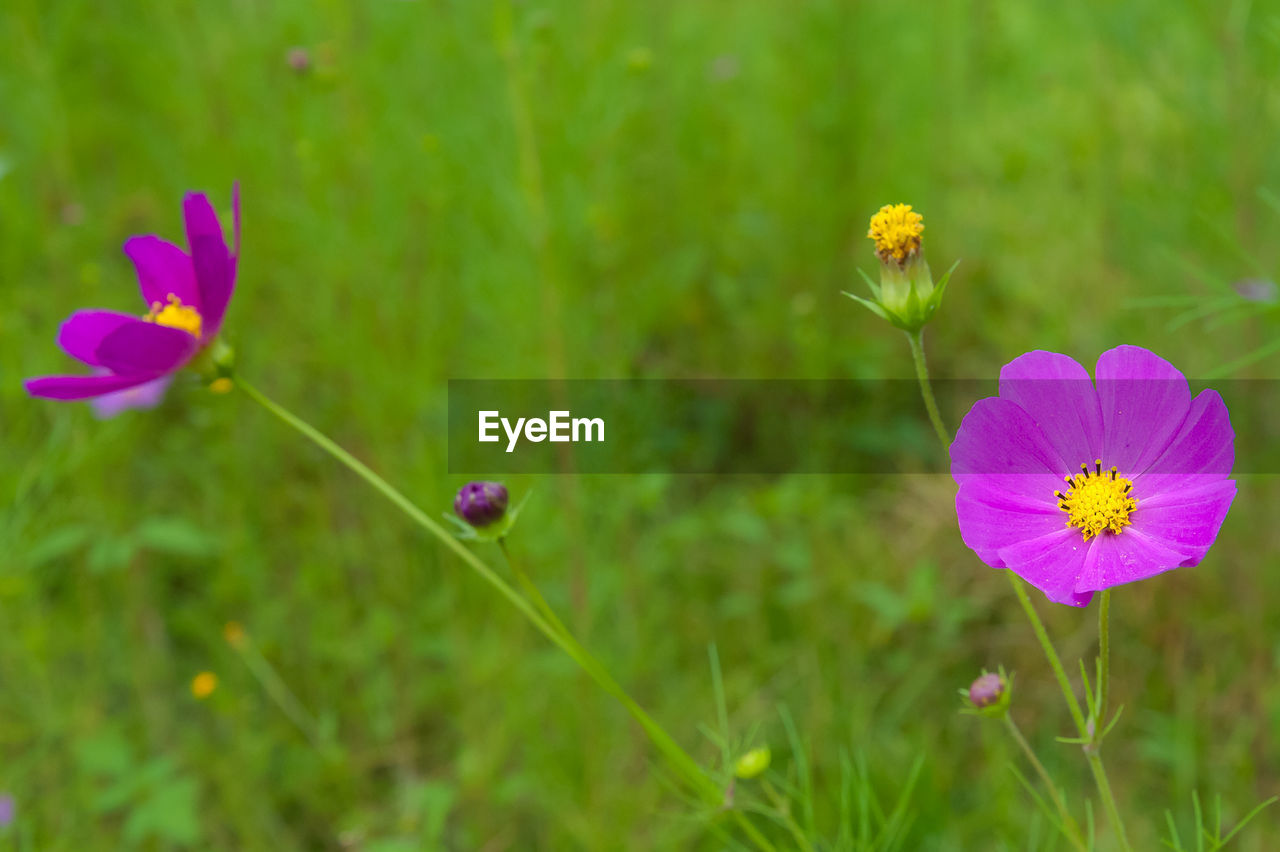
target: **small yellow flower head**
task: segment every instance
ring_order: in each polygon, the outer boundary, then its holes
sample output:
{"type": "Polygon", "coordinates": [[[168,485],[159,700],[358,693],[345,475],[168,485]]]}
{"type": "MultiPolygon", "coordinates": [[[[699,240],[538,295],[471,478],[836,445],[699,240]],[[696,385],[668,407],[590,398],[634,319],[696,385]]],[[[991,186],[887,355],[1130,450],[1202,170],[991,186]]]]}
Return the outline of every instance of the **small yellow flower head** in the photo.
{"type": "Polygon", "coordinates": [[[196,698],[202,700],[207,698],[216,690],[218,683],[218,677],[212,672],[204,671],[196,675],[193,679],[190,687],[192,695],[196,698]]]}
{"type": "Polygon", "coordinates": [[[884,206],[871,217],[868,237],[874,241],[878,257],[884,262],[888,262],[891,258],[901,266],[906,262],[909,257],[919,252],[921,245],[921,235],[924,229],[921,214],[914,212],[911,205],[898,204],[884,206]]]}
{"type": "Polygon", "coordinates": [[[245,632],[241,624],[235,621],[230,621],[225,624],[223,632],[224,638],[232,647],[239,648],[244,644],[246,636],[245,632]]]}
{"type": "Polygon", "coordinates": [[[753,749],[740,756],[735,763],[734,771],[737,778],[747,780],[757,777],[767,770],[771,762],[771,752],[767,746],[753,749]]]}
{"type": "Polygon", "coordinates": [[[880,282],[876,283],[863,273],[874,298],[868,299],[846,292],[851,297],[891,324],[911,334],[919,332],[937,310],[950,275],[950,271],[935,285],[923,252],[921,235],[924,229],[922,216],[906,204],[884,205],[871,217],[868,237],[874,241],[876,255],[880,262],[880,282]]]}
{"type": "Polygon", "coordinates": [[[209,384],[209,390],[214,393],[223,394],[230,392],[234,388],[234,384],[231,379],[224,376],[216,379],[209,384]]]}

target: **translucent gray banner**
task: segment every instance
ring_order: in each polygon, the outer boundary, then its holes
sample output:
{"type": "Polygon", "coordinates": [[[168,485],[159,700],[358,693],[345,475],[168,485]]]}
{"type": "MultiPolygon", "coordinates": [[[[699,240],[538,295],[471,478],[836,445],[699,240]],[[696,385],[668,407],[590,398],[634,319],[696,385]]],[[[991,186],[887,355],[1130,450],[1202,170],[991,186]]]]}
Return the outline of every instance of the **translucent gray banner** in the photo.
{"type": "MultiPolygon", "coordinates": [[[[866,474],[947,472],[950,465],[926,416],[917,383],[906,380],[690,380],[453,380],[449,381],[448,468],[451,474],[489,475],[507,473],[580,474],[688,473],[693,474],[866,474]]],[[[1004,395],[1046,399],[1046,411],[1071,412],[1099,396],[1114,403],[1106,423],[1125,417],[1143,418],[1130,433],[1161,441],[1161,428],[1177,429],[1164,421],[1186,414],[1187,385],[1180,382],[1125,380],[1107,383],[1100,394],[1093,383],[1073,380],[1021,380],[1018,388],[1006,383],[1004,395]]],[[[1214,381],[1228,409],[1235,444],[1234,473],[1280,473],[1280,452],[1274,439],[1280,419],[1280,380],[1214,381]]],[[[953,433],[976,401],[996,395],[996,379],[938,381],[933,385],[944,420],[953,433]]],[[[1201,464],[1188,454],[1175,453],[1161,461],[1161,472],[1177,472],[1185,465],[1201,464]]],[[[1085,459],[1072,460],[1063,474],[1074,472],[1085,459]]],[[[1190,382],[1192,398],[1206,383],[1190,382]]],[[[992,472],[1014,472],[993,461],[992,472]]],[[[1181,472],[1211,472],[1198,468],[1181,472]]]]}

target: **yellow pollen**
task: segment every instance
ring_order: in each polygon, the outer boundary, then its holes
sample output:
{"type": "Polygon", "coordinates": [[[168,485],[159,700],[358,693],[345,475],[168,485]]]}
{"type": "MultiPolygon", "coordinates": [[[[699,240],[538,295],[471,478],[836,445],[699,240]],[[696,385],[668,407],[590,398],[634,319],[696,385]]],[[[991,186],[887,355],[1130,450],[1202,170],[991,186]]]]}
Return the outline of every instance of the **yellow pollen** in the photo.
{"type": "Polygon", "coordinates": [[[220,377],[212,381],[208,386],[209,390],[214,393],[223,394],[230,392],[234,388],[234,384],[232,380],[226,377],[220,377]]]}
{"type": "Polygon", "coordinates": [[[1060,509],[1068,514],[1067,526],[1081,529],[1085,541],[1108,530],[1117,535],[1131,523],[1130,516],[1137,506],[1137,498],[1132,495],[1132,481],[1119,475],[1115,466],[1103,472],[1101,460],[1096,459],[1092,471],[1086,463],[1081,465],[1081,473],[1063,478],[1070,487],[1066,492],[1054,491],[1060,509]]]}
{"type": "Polygon", "coordinates": [[[904,263],[908,256],[918,251],[921,245],[921,234],[924,229],[921,214],[912,211],[911,205],[897,204],[883,206],[871,219],[867,236],[875,241],[877,255],[885,262],[891,257],[900,264],[904,263]]]}
{"type": "Polygon", "coordinates": [[[200,337],[202,328],[202,318],[198,311],[188,306],[184,306],[179,298],[174,294],[168,294],[168,304],[163,305],[159,302],[153,302],[149,313],[144,316],[145,321],[186,331],[196,337],[200,337]]]}

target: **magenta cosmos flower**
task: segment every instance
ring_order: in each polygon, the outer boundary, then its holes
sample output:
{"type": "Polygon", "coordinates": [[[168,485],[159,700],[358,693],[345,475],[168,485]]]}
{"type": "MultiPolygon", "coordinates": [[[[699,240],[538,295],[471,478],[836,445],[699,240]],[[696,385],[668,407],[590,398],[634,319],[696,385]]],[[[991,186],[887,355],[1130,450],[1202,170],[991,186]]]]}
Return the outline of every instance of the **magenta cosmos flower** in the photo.
{"type": "Polygon", "coordinates": [[[1033,350],[1002,368],[998,396],[978,401],[965,417],[951,449],[952,473],[959,486],[956,505],[962,539],[988,565],[1012,570],[1056,602],[1085,607],[1094,592],[1200,562],[1215,539],[1237,490],[1229,477],[1234,459],[1233,434],[1225,404],[1216,392],[1208,389],[1192,399],[1186,378],[1172,365],[1145,349],[1125,345],[1101,354],[1096,367],[1096,388],[1083,367],[1065,355],[1033,350]]]}
{"type": "Polygon", "coordinates": [[[233,187],[234,251],[229,250],[213,206],[203,193],[187,193],[183,206],[189,254],[177,246],[152,235],[132,237],[122,247],[137,269],[142,297],[151,310],[142,317],[106,310],[93,309],[76,311],[61,325],[57,340],[64,351],[94,369],[94,374],[48,376],[27,380],[25,386],[31,395],[61,400],[107,399],[103,412],[157,401],[170,376],[186,365],[218,335],[234,286],[240,242],[239,186],[233,187]]]}

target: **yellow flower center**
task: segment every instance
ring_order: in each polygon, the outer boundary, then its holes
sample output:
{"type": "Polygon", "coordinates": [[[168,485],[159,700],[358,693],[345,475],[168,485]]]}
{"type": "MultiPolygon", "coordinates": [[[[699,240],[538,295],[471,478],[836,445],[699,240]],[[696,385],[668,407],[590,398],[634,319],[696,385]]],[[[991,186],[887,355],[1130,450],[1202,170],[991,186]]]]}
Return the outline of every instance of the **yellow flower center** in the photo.
{"type": "Polygon", "coordinates": [[[175,294],[168,294],[168,304],[163,305],[159,302],[153,302],[149,313],[144,316],[145,321],[186,331],[196,337],[200,338],[202,327],[202,318],[198,311],[191,307],[183,305],[180,299],[175,294]]]}
{"type": "Polygon", "coordinates": [[[911,205],[897,204],[884,206],[870,219],[870,226],[867,236],[875,241],[877,255],[885,262],[891,257],[900,264],[904,263],[907,257],[921,249],[921,234],[924,229],[921,214],[912,211],[911,205]]]}
{"type": "Polygon", "coordinates": [[[1066,493],[1055,491],[1059,507],[1068,515],[1067,526],[1081,529],[1085,542],[1106,530],[1118,534],[1131,523],[1130,516],[1137,506],[1137,500],[1131,493],[1132,481],[1117,474],[1117,468],[1113,466],[1104,474],[1100,459],[1096,459],[1092,471],[1086,463],[1081,465],[1082,473],[1063,478],[1070,487],[1066,493]]]}

